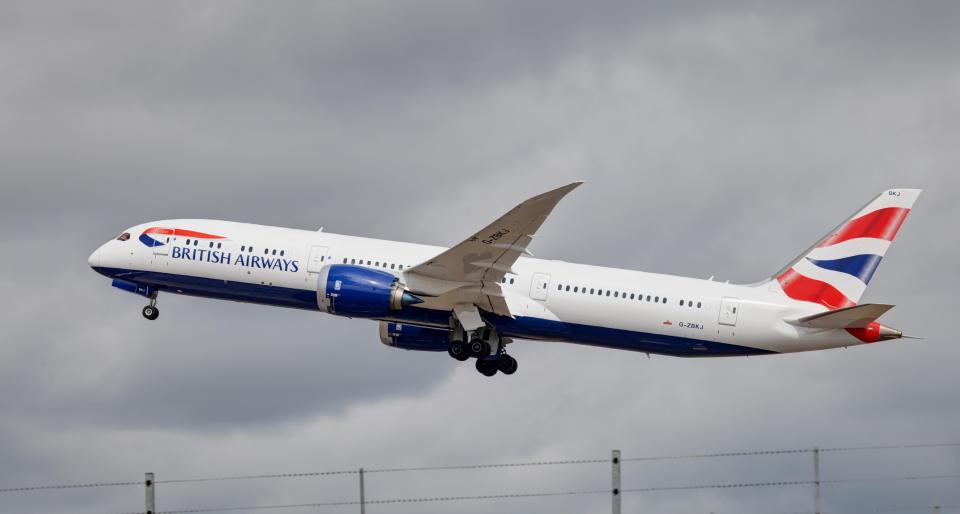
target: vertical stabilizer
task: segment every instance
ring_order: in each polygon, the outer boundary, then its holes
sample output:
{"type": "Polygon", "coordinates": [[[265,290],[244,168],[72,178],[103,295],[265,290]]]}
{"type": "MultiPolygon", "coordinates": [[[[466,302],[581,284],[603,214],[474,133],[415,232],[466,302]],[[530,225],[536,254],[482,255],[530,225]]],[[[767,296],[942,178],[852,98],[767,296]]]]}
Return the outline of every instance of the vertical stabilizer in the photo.
{"type": "Polygon", "coordinates": [[[883,192],[794,260],[772,278],[777,281],[787,296],[795,300],[818,303],[832,310],[854,306],[860,300],[872,277],[921,191],[917,189],[890,189],[883,192]]]}

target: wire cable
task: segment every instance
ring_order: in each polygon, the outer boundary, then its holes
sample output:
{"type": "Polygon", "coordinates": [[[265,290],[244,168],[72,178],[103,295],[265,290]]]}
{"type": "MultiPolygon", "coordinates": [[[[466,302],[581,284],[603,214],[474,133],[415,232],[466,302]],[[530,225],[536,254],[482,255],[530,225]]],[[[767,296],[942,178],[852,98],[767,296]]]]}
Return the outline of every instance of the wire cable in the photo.
{"type": "MultiPolygon", "coordinates": [[[[815,451],[824,452],[841,452],[901,449],[960,447],[960,443],[939,443],[833,447],[815,449],[781,449],[654,456],[621,457],[621,462],[635,462],[734,457],[811,453],[815,451]]],[[[610,458],[587,459],[546,460],[525,462],[403,467],[365,469],[364,473],[384,473],[510,468],[564,465],[599,464],[610,462],[610,458]]],[[[222,476],[156,480],[157,484],[171,484],[201,482],[265,479],[279,479],[359,474],[359,470],[336,470],[328,471],[222,476]]],[[[0,493],[24,492],[45,490],[144,485],[142,481],[116,481],[112,482],[40,485],[0,488],[0,493]]]]}
{"type": "MultiPolygon", "coordinates": [[[[476,495],[459,495],[428,497],[394,498],[364,501],[364,505],[374,505],[487,500],[588,495],[613,493],[611,489],[591,489],[589,490],[578,490],[543,492],[507,493],[476,495]]],[[[641,493],[671,491],[771,487],[815,485],[814,480],[797,480],[795,481],[774,481],[719,484],[698,484],[620,489],[620,493],[641,493]]],[[[288,509],[295,508],[309,508],[360,505],[359,501],[349,501],[272,505],[194,508],[160,511],[155,514],[190,514],[216,512],[288,509]]],[[[921,475],[886,477],[873,477],[821,480],[821,484],[836,484],[857,482],[903,480],[918,480],[960,478],[960,474],[945,474],[941,475],[921,475]]],[[[941,506],[941,509],[953,509],[953,506],[941,506]]],[[[116,514],[139,514],[134,512],[116,514]]],[[[831,514],[845,514],[840,511],[831,514]]]]}
{"type": "Polygon", "coordinates": [[[0,493],[18,492],[22,492],[43,490],[66,489],[92,488],[99,487],[129,486],[136,485],[144,485],[144,481],[122,481],[118,482],[83,483],[67,484],[45,485],[39,485],[16,487],[0,488],[0,493]]]}

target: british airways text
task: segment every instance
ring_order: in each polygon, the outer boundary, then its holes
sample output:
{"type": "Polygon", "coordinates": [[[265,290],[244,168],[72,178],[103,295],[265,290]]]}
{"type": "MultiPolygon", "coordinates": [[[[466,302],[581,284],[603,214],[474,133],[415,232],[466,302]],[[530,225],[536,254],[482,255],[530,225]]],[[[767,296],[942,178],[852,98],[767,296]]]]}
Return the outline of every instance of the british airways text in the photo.
{"type": "Polygon", "coordinates": [[[264,269],[269,269],[295,273],[299,271],[299,264],[297,260],[255,255],[238,254],[234,259],[231,253],[214,250],[178,247],[174,246],[170,251],[170,258],[205,262],[264,269]]]}

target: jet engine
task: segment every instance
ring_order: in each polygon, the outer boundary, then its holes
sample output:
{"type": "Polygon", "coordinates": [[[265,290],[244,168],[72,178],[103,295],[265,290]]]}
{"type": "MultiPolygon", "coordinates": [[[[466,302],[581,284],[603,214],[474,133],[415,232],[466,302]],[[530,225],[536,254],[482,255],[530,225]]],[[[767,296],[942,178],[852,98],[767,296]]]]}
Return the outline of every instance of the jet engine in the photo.
{"type": "Polygon", "coordinates": [[[408,350],[433,351],[448,351],[450,330],[423,327],[412,325],[381,321],[379,325],[380,340],[383,344],[393,347],[408,350]]]}
{"type": "Polygon", "coordinates": [[[387,272],[351,265],[329,265],[322,269],[319,277],[317,297],[320,309],[329,313],[354,318],[372,318],[385,317],[392,311],[397,311],[423,301],[405,290],[397,277],[387,272]]]}

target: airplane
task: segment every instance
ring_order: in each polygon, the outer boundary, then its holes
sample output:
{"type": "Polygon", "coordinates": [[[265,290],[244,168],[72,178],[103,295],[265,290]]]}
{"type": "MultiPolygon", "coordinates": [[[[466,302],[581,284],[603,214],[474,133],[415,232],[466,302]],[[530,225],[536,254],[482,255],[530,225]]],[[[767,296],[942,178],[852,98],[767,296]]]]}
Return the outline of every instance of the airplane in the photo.
{"type": "Polygon", "coordinates": [[[519,363],[505,351],[514,340],[556,341],[664,355],[692,357],[744,356],[798,352],[851,346],[910,336],[876,322],[893,304],[857,304],[921,190],[889,189],[880,194],[769,278],[747,285],[534,258],[528,249],[539,229],[562,198],[582,184],[581,180],[530,198],[458,244],[449,248],[305,230],[205,219],[168,219],[135,225],[95,250],[87,263],[118,288],[150,299],[141,314],[150,321],[158,318],[157,298],[160,292],[301,309],[377,321],[382,344],[406,350],[446,352],[459,362],[474,358],[477,371],[486,376],[515,373],[519,363]]]}

